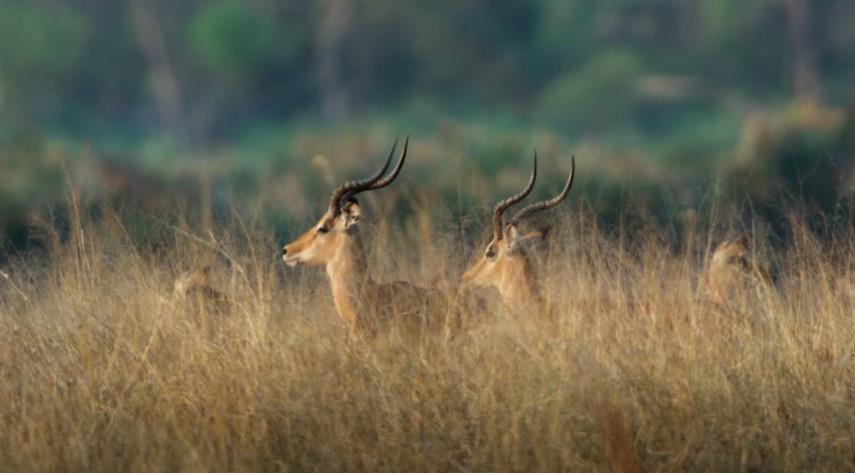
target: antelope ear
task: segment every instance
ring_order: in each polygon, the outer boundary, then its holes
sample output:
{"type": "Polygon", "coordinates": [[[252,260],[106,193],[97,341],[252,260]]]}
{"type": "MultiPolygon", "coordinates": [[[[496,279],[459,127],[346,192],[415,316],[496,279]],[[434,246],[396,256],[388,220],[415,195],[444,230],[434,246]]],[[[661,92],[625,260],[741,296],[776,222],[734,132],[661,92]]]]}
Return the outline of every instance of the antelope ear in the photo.
{"type": "Polygon", "coordinates": [[[346,231],[356,224],[359,220],[361,215],[361,211],[360,204],[354,199],[347,202],[342,211],[342,218],[344,218],[344,227],[346,231]]]}
{"type": "Polygon", "coordinates": [[[541,228],[529,231],[521,237],[522,239],[530,242],[530,244],[536,244],[541,242],[545,240],[550,232],[552,227],[550,224],[541,228]]]}
{"type": "Polygon", "coordinates": [[[531,230],[521,235],[516,225],[511,224],[506,227],[506,238],[507,238],[512,251],[537,245],[545,239],[551,229],[551,226],[547,226],[542,228],[531,230]]]}
{"type": "Polygon", "coordinates": [[[549,233],[553,226],[548,226],[529,231],[525,233],[520,234],[519,230],[516,225],[508,225],[505,234],[508,239],[511,250],[517,250],[529,247],[534,246],[543,241],[549,233]]]}
{"type": "Polygon", "coordinates": [[[506,225],[504,235],[507,240],[512,243],[516,241],[519,237],[519,230],[516,224],[513,223],[506,225]]]}

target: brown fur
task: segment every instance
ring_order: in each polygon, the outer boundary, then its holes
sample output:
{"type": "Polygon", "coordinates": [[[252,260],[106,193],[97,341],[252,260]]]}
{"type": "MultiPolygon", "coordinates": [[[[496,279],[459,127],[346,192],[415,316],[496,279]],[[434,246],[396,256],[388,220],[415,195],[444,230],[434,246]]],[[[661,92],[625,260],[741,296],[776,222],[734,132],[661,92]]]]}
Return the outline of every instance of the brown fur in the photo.
{"type": "Polygon", "coordinates": [[[551,228],[550,224],[523,234],[520,227],[521,222],[535,214],[560,204],[565,199],[572,187],[575,171],[575,157],[571,158],[572,168],[564,187],[560,193],[553,198],[531,204],[518,212],[506,224],[503,217],[505,211],[522,201],[533,189],[537,176],[537,156],[535,152],[532,173],[528,183],[521,192],[498,202],[493,211],[492,239],[483,252],[462,276],[464,285],[471,285],[493,287],[498,290],[506,306],[516,315],[523,315],[536,324],[541,331],[550,334],[556,334],[557,322],[553,310],[546,304],[537,284],[537,279],[527,253],[527,247],[545,240],[551,228]]]}
{"type": "Polygon", "coordinates": [[[760,284],[765,285],[772,285],[772,279],[768,270],[756,261],[748,257],[750,241],[748,235],[734,239],[727,239],[720,244],[714,252],[707,271],[707,282],[708,294],[710,301],[718,305],[727,306],[732,299],[739,296],[747,290],[760,284]]]}
{"type": "Polygon", "coordinates": [[[535,282],[536,276],[532,264],[523,248],[512,252],[509,248],[509,241],[504,239],[497,241],[493,239],[488,246],[497,254],[491,258],[484,254],[480,255],[464,274],[462,278],[465,284],[469,284],[496,288],[510,310],[520,313],[544,309],[544,303],[543,298],[535,282]]]}
{"type": "Polygon", "coordinates": [[[498,240],[494,237],[487,246],[485,250],[465,272],[462,277],[463,286],[474,286],[491,287],[497,289],[505,305],[514,316],[521,317],[534,322],[540,330],[546,333],[556,333],[556,323],[551,309],[545,301],[538,286],[536,272],[525,247],[546,237],[548,229],[531,231],[523,235],[517,235],[515,229],[510,235],[498,240]]]}
{"type": "Polygon", "coordinates": [[[336,216],[329,209],[314,227],[283,248],[283,260],[291,266],[304,265],[325,265],[337,313],[347,325],[352,335],[356,336],[367,333],[372,334],[394,317],[403,321],[408,325],[422,328],[427,326],[434,327],[445,325],[437,314],[444,314],[448,302],[440,291],[419,287],[404,281],[377,283],[369,276],[363,244],[356,223],[361,215],[358,202],[354,199],[336,216]]]}
{"type": "Polygon", "coordinates": [[[195,308],[209,312],[224,313],[228,311],[231,306],[231,302],[225,294],[212,287],[209,282],[209,278],[211,267],[206,266],[198,270],[182,273],[175,281],[173,287],[173,300],[177,302],[182,301],[192,304],[195,308]]]}
{"type": "Polygon", "coordinates": [[[835,279],[835,288],[837,295],[841,297],[844,301],[851,302],[855,302],[855,276],[851,275],[843,275],[835,279]]]}

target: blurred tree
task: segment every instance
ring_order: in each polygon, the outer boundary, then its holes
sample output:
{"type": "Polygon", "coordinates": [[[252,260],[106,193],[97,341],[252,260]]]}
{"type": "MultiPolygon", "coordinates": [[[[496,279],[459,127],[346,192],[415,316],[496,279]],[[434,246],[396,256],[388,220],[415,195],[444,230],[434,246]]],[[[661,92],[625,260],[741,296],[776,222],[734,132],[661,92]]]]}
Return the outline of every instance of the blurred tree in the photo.
{"type": "Polygon", "coordinates": [[[536,47],[541,53],[547,68],[544,72],[549,75],[564,72],[569,68],[587,60],[604,39],[597,20],[603,8],[603,3],[596,0],[583,0],[571,2],[560,0],[542,0],[541,11],[538,18],[536,47]]]}
{"type": "Polygon", "coordinates": [[[15,115],[26,119],[37,116],[42,106],[48,106],[58,95],[57,89],[69,76],[80,57],[89,27],[86,16],[70,5],[56,5],[48,6],[28,3],[5,2],[0,4],[0,91],[3,95],[0,106],[5,108],[4,115],[15,115]]]}
{"type": "Polygon", "coordinates": [[[730,89],[751,94],[757,101],[785,93],[790,88],[786,70],[786,51],[780,46],[788,43],[785,15],[778,0],[758,0],[747,2],[740,0],[708,0],[704,5],[705,48],[698,53],[698,71],[719,89],[730,89]]]}
{"type": "Polygon", "coordinates": [[[210,2],[202,2],[190,15],[185,32],[190,63],[185,65],[189,81],[199,85],[193,92],[195,107],[193,118],[195,133],[205,139],[242,128],[265,119],[279,107],[287,106],[292,114],[294,105],[306,91],[305,87],[293,85],[295,79],[304,76],[300,69],[308,67],[308,56],[301,52],[311,42],[307,38],[311,30],[300,23],[308,18],[308,5],[298,2],[294,8],[287,11],[291,16],[299,6],[301,13],[297,17],[278,15],[274,7],[229,0],[218,0],[210,2]]]}
{"type": "Polygon", "coordinates": [[[352,0],[325,0],[323,4],[323,12],[321,22],[317,32],[316,43],[316,50],[318,61],[318,79],[321,92],[322,109],[326,118],[334,123],[344,122],[349,113],[349,93],[343,77],[342,60],[344,42],[353,14],[352,0]]]}
{"type": "Polygon", "coordinates": [[[245,86],[269,67],[274,55],[277,39],[277,28],[273,20],[245,3],[226,0],[209,3],[201,7],[191,20],[189,27],[190,48],[194,58],[215,73],[227,79],[229,85],[241,87],[245,86]]]}
{"type": "Polygon", "coordinates": [[[789,28],[790,42],[792,46],[793,60],[792,58],[793,68],[792,77],[795,94],[803,100],[817,101],[821,94],[820,87],[819,73],[817,69],[815,45],[812,37],[811,24],[813,20],[813,16],[810,4],[807,0],[784,0],[789,28]]]}
{"type": "Polygon", "coordinates": [[[180,88],[167,50],[166,43],[154,3],[149,0],[132,0],[131,7],[135,28],[139,43],[148,64],[153,93],[162,122],[162,130],[176,138],[182,137],[184,127],[180,88]]]}

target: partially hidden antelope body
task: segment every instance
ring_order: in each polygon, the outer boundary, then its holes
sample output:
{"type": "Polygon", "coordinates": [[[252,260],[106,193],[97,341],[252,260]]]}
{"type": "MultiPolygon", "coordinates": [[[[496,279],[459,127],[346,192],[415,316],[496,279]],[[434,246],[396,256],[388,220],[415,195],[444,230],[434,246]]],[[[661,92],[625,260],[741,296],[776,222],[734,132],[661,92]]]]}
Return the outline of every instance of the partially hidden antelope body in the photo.
{"type": "Polygon", "coordinates": [[[556,206],[565,200],[573,184],[575,169],[575,157],[571,158],[571,171],[560,193],[553,198],[532,204],[522,209],[505,224],[502,216],[509,208],[525,199],[533,189],[537,176],[537,155],[535,151],[532,173],[528,183],[522,191],[501,201],[495,206],[492,217],[492,239],[480,255],[462,276],[464,285],[473,285],[497,288],[505,305],[515,314],[529,313],[538,316],[547,315],[547,308],[538,286],[536,275],[525,248],[545,239],[552,225],[549,225],[523,233],[520,227],[524,220],[540,212],[556,206]]]}
{"type": "Polygon", "coordinates": [[[716,248],[711,259],[707,273],[708,292],[711,302],[725,307],[736,298],[746,291],[759,286],[773,286],[773,281],[770,272],[753,258],[749,260],[748,256],[751,243],[750,239],[746,234],[738,238],[728,238],[721,242],[716,248]]]}
{"type": "Polygon", "coordinates": [[[212,305],[221,311],[225,310],[230,304],[228,296],[211,286],[209,280],[211,269],[211,265],[207,265],[198,270],[183,273],[175,280],[173,288],[173,299],[195,299],[196,305],[212,305]]]}
{"type": "Polygon", "coordinates": [[[369,275],[364,247],[357,225],[362,215],[361,207],[356,197],[360,193],[381,189],[391,184],[398,176],[406,159],[408,144],[408,138],[395,168],[386,176],[397,146],[397,139],[384,165],[373,175],[365,179],[347,182],[334,190],[327,211],[314,226],[283,248],[283,260],[290,266],[308,265],[313,266],[325,266],[329,280],[336,311],[354,336],[374,333],[380,324],[394,317],[403,317],[408,322],[420,325],[430,325],[442,323],[432,317],[441,312],[446,301],[439,291],[422,288],[403,281],[384,283],[375,282],[369,275]]]}

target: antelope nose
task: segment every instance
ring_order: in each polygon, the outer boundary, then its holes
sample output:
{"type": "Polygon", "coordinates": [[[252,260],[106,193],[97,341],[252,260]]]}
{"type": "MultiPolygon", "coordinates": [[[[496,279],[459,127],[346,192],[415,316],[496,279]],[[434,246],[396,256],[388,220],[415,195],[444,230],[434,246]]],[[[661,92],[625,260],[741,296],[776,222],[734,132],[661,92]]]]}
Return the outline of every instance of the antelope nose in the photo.
{"type": "Polygon", "coordinates": [[[286,246],[285,248],[284,246],[282,252],[283,256],[286,256],[288,251],[286,246]]]}

